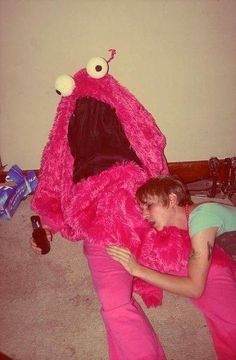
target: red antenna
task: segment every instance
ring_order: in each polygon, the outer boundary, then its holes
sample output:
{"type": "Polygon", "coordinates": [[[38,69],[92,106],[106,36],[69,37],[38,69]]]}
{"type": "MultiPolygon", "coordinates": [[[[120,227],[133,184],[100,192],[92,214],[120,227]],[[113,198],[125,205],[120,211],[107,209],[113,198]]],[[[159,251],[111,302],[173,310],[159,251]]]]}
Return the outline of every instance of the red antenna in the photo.
{"type": "Polygon", "coordinates": [[[111,52],[111,56],[110,57],[108,61],[107,59],[107,63],[108,63],[113,59],[116,54],[116,50],[114,49],[109,49],[109,52],[111,52]]]}

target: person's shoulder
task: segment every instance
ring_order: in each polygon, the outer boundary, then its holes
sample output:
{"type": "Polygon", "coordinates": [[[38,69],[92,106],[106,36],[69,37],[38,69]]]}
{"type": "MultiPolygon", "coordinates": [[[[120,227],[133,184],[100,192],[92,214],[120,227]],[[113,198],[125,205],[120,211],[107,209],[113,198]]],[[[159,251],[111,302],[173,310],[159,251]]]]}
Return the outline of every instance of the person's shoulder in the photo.
{"type": "Polygon", "coordinates": [[[206,211],[209,209],[210,209],[214,208],[217,203],[211,202],[201,202],[203,203],[194,204],[192,209],[192,213],[206,211]]]}
{"type": "Polygon", "coordinates": [[[194,205],[193,209],[194,213],[195,211],[200,212],[206,212],[210,211],[210,212],[214,209],[223,209],[231,206],[226,204],[216,202],[214,201],[207,201],[209,202],[205,202],[197,204],[194,205]]]}
{"type": "Polygon", "coordinates": [[[197,233],[206,229],[213,227],[219,227],[221,223],[221,220],[219,215],[217,211],[213,210],[216,209],[215,204],[210,202],[204,202],[206,203],[197,204],[197,206],[194,206],[191,212],[189,222],[189,229],[190,235],[191,237],[195,235],[197,233]]]}
{"type": "Polygon", "coordinates": [[[226,203],[217,202],[211,201],[213,202],[207,202],[203,203],[195,208],[199,210],[197,211],[215,213],[221,213],[223,214],[224,212],[227,213],[229,212],[236,213],[236,207],[230,204],[226,203]]]}

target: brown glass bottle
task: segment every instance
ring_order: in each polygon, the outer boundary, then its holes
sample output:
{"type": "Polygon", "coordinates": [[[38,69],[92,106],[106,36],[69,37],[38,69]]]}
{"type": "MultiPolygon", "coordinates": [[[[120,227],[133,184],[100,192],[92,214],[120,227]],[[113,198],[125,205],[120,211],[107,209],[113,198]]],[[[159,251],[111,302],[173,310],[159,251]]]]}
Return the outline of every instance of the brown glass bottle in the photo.
{"type": "Polygon", "coordinates": [[[50,243],[47,237],[47,235],[45,229],[42,227],[40,217],[38,216],[31,216],[31,222],[33,229],[32,236],[37,246],[42,250],[41,254],[47,254],[50,250],[50,243]]]}

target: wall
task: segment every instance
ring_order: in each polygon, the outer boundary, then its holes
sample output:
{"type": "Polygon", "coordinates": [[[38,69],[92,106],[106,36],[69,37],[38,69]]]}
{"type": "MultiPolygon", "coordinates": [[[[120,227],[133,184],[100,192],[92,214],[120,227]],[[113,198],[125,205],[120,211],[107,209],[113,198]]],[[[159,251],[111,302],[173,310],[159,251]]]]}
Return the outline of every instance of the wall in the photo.
{"type": "Polygon", "coordinates": [[[41,153],[51,127],[59,98],[54,89],[54,81],[58,75],[65,73],[72,74],[86,65],[90,58],[96,56],[108,57],[108,48],[114,48],[118,51],[116,58],[111,64],[110,73],[132,92],[154,116],[167,138],[166,154],[168,161],[181,161],[207,159],[212,156],[224,157],[236,155],[235,135],[236,129],[236,0],[230,0],[103,0],[0,0],[0,93],[1,101],[0,152],[3,162],[12,165],[16,163],[25,169],[39,167],[41,153]]]}

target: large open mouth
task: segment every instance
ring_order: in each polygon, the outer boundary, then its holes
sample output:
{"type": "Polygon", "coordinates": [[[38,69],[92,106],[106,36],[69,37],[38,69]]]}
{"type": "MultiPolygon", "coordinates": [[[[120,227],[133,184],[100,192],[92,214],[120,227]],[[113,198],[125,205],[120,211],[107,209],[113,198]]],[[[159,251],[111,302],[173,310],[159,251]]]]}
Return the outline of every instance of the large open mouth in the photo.
{"type": "Polygon", "coordinates": [[[129,161],[133,161],[142,166],[141,162],[132,148],[113,107],[103,102],[90,97],[84,97],[78,99],[76,103],[75,109],[69,121],[68,134],[68,140],[72,155],[74,157],[73,180],[75,184],[82,179],[95,175],[107,169],[116,163],[123,163],[129,161]]]}

